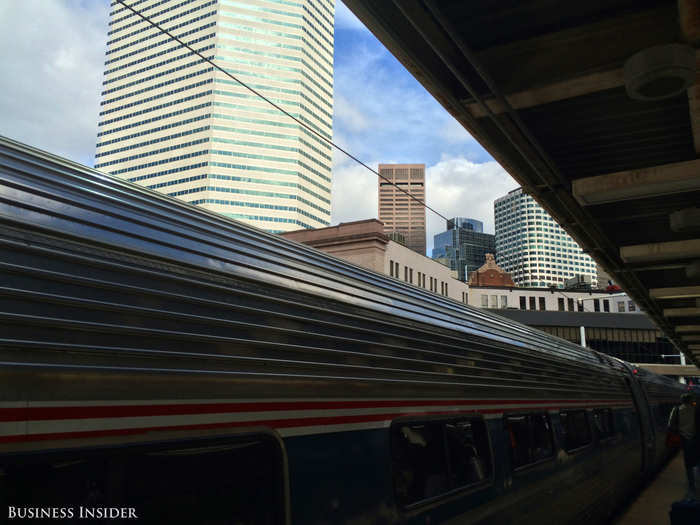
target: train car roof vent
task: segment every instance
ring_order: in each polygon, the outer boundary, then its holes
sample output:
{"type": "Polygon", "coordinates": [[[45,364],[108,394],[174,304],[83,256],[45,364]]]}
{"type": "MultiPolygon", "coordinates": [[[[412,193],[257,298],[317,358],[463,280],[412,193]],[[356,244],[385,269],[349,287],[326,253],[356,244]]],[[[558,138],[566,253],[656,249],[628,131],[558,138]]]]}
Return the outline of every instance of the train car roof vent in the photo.
{"type": "Polygon", "coordinates": [[[696,52],[693,47],[683,44],[665,44],[644,49],[630,57],[624,64],[624,77],[627,93],[632,99],[649,101],[666,99],[682,93],[695,82],[696,74],[696,52]]]}

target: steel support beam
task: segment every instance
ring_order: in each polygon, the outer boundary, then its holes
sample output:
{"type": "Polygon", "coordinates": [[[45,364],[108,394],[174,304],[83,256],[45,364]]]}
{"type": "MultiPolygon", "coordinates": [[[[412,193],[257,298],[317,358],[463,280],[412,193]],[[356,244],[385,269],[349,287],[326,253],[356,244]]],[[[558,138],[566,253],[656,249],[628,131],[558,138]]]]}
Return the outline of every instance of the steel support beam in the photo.
{"type": "Polygon", "coordinates": [[[663,310],[665,317],[691,317],[700,316],[700,307],[684,307],[682,308],[669,308],[663,310]]]}
{"type": "Polygon", "coordinates": [[[650,296],[655,299],[678,299],[700,297],[700,286],[686,286],[684,287],[676,287],[658,288],[650,289],[650,296]]]}
{"type": "Polygon", "coordinates": [[[629,200],[690,191],[700,191],[700,159],[633,170],[622,171],[574,180],[572,184],[572,194],[581,205],[586,206],[629,200]]]}
{"type": "Polygon", "coordinates": [[[686,259],[700,258],[700,239],[688,239],[690,240],[653,243],[620,247],[620,257],[627,263],[641,263],[675,261],[686,259]]]}

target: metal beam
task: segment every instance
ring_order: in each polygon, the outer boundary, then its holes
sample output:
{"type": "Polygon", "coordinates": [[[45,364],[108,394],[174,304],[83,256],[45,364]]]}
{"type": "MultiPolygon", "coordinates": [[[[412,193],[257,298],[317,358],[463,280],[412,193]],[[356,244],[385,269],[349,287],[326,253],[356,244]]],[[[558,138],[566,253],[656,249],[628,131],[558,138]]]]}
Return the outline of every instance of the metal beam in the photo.
{"type": "Polygon", "coordinates": [[[700,258],[700,239],[691,239],[687,240],[624,246],[620,248],[620,255],[624,262],[633,264],[638,263],[673,261],[685,259],[700,258]]]}
{"type": "MultiPolygon", "coordinates": [[[[537,88],[507,95],[506,99],[514,109],[522,109],[580,96],[595,92],[622,86],[624,82],[623,69],[589,74],[537,88]]],[[[480,104],[472,102],[464,105],[475,118],[482,118],[488,115],[480,104]]],[[[508,110],[497,100],[491,99],[485,102],[494,114],[504,113],[508,110]]]]}
{"type": "MultiPolygon", "coordinates": [[[[508,94],[505,98],[513,109],[523,109],[581,96],[605,90],[624,86],[624,75],[622,67],[612,70],[582,74],[577,73],[573,78],[551,82],[551,84],[508,94]]],[[[690,112],[695,139],[696,152],[700,152],[699,148],[700,130],[700,86],[700,73],[698,73],[698,80],[694,86],[688,89],[688,93],[690,112]]],[[[464,105],[474,118],[485,118],[488,114],[481,105],[471,100],[464,100],[464,105]]],[[[493,114],[505,113],[507,109],[498,100],[488,99],[486,103],[493,114]]],[[[700,51],[696,51],[698,60],[700,63],[700,51]]]]}
{"type": "Polygon", "coordinates": [[[640,363],[635,363],[634,367],[643,368],[656,374],[676,376],[692,376],[690,377],[700,376],[700,369],[693,365],[662,364],[640,363]]]}
{"type": "Polygon", "coordinates": [[[700,286],[688,286],[684,287],[676,287],[658,288],[650,289],[649,292],[651,297],[657,299],[676,299],[700,297],[700,286]]]}
{"type": "Polygon", "coordinates": [[[511,41],[502,45],[493,46],[477,53],[479,60],[491,74],[503,93],[510,94],[546,86],[585,74],[610,71],[620,69],[627,58],[641,49],[677,40],[679,31],[677,5],[667,4],[649,9],[607,18],[588,24],[548,33],[531,38],[511,41]]]}
{"type": "MultiPolygon", "coordinates": [[[[680,32],[683,39],[688,43],[696,47],[700,46],[700,4],[700,0],[679,0],[678,3],[680,32]]],[[[698,60],[697,76],[695,84],[689,88],[687,92],[689,105],[689,110],[692,129],[695,152],[700,155],[700,56],[698,60]]]]}
{"type": "Polygon", "coordinates": [[[692,233],[690,232],[700,231],[700,208],[694,207],[679,210],[670,214],[670,227],[672,231],[682,233],[692,233]]]}
{"type": "Polygon", "coordinates": [[[679,333],[700,333],[700,325],[679,325],[675,327],[675,331],[679,333]]]}
{"type": "Polygon", "coordinates": [[[669,317],[689,317],[700,316],[700,307],[685,307],[681,308],[669,308],[663,310],[664,316],[669,317]]]}
{"type": "Polygon", "coordinates": [[[572,184],[572,194],[580,204],[585,206],[651,197],[700,190],[700,159],[633,170],[622,171],[574,180],[572,184]]]}

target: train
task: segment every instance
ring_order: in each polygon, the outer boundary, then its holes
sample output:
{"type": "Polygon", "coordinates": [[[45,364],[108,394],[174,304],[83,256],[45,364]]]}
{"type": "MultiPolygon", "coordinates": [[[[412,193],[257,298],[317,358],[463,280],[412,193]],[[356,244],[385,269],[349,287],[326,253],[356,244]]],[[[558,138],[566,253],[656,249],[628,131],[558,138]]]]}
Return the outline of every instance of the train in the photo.
{"type": "Polygon", "coordinates": [[[679,383],[480,309],[473,308],[255,228],[3,137],[0,143],[0,507],[15,517],[54,517],[70,522],[110,517],[147,523],[310,525],[604,523],[672,454],[664,444],[666,421],[684,388],[679,383]]]}

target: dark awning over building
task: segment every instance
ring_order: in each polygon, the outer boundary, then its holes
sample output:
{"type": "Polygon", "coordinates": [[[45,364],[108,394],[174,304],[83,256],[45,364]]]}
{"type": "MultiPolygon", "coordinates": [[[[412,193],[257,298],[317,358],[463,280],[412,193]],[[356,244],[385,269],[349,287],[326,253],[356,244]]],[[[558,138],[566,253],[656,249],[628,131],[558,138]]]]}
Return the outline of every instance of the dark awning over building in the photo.
{"type": "Polygon", "coordinates": [[[543,326],[590,327],[624,329],[655,330],[657,326],[644,314],[632,314],[600,312],[571,312],[549,311],[538,311],[511,309],[490,310],[508,318],[530,326],[543,326]]]}
{"type": "Polygon", "coordinates": [[[584,2],[461,0],[346,0],[347,5],[409,70],[511,174],[616,280],[690,359],[700,364],[700,209],[700,88],[693,84],[700,40],[700,0],[607,0],[603,2],[584,2]],[[636,98],[655,98],[677,91],[677,95],[655,100],[636,100],[629,95],[625,81],[636,98]]]}

